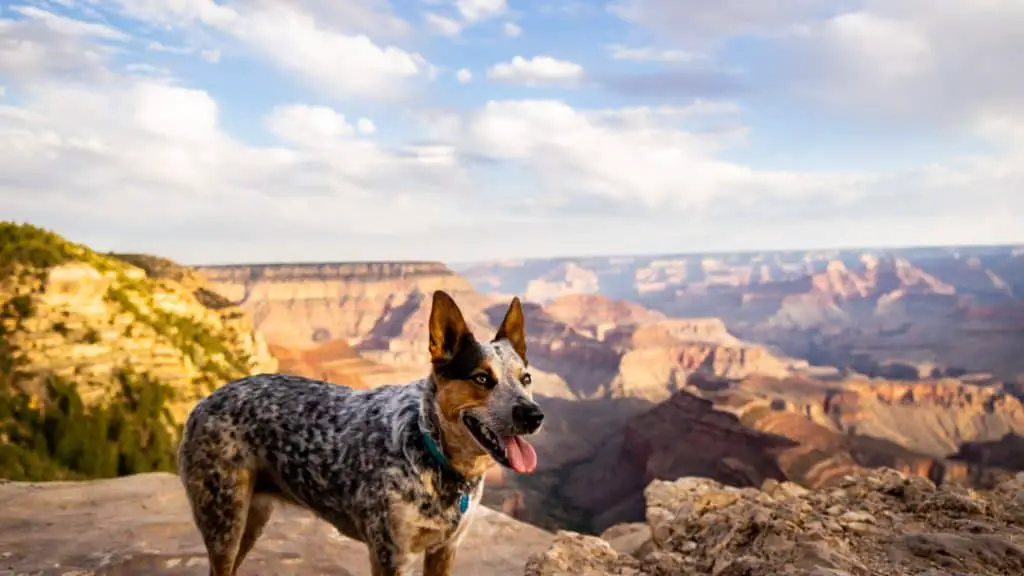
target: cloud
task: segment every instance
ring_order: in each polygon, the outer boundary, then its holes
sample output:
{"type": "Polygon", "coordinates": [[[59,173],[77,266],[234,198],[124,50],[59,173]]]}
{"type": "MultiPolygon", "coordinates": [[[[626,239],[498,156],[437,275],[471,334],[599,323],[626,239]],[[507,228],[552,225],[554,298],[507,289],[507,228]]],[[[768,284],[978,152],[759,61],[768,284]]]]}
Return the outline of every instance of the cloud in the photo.
{"type": "MultiPolygon", "coordinates": [[[[461,168],[450,151],[412,147],[389,150],[373,140],[374,124],[365,118],[352,122],[332,108],[299,104],[280,105],[266,118],[266,128],[279,144],[267,146],[250,146],[227,135],[220,125],[220,106],[206,92],[138,78],[125,78],[107,89],[91,89],[62,84],[39,85],[24,90],[25,105],[0,107],[0,189],[7,217],[15,216],[44,224],[96,231],[117,230],[124,234],[177,236],[185,245],[193,235],[208,241],[210,237],[305,239],[308,244],[342,229],[352,235],[404,234],[441,226],[449,200],[465,187],[461,168]]],[[[191,246],[191,259],[208,258],[198,246],[191,246]]]]}
{"type": "Polygon", "coordinates": [[[455,0],[456,9],[466,22],[471,23],[479,22],[502,14],[507,11],[507,7],[506,0],[455,0]]]}
{"type": "Polygon", "coordinates": [[[220,49],[197,49],[193,47],[172,45],[168,45],[157,41],[150,41],[146,47],[147,51],[179,55],[189,55],[198,52],[202,60],[208,63],[214,64],[219,63],[222,55],[220,49]]]}
{"type": "Polygon", "coordinates": [[[701,59],[703,57],[687,51],[670,49],[659,49],[651,47],[630,48],[620,44],[613,44],[606,47],[607,51],[612,59],[637,62],[686,63],[701,59]]]}
{"type": "Polygon", "coordinates": [[[432,12],[425,12],[424,18],[429,28],[440,35],[452,37],[457,36],[461,33],[463,24],[458,21],[432,12]]]}
{"type": "Polygon", "coordinates": [[[781,173],[759,173],[740,165],[719,160],[716,156],[724,146],[719,136],[695,133],[685,129],[679,122],[695,115],[728,114],[735,109],[728,106],[708,106],[653,108],[641,107],[623,110],[579,111],[560,101],[543,100],[492,101],[473,116],[465,131],[466,147],[486,156],[503,161],[522,162],[538,175],[547,194],[554,198],[595,198],[616,202],[618,206],[678,212],[704,209],[717,199],[739,198],[758,192],[786,198],[821,192],[828,186],[848,185],[856,180],[851,176],[816,176],[781,173]]]}
{"type": "Polygon", "coordinates": [[[110,27],[55,15],[32,7],[16,7],[23,17],[17,20],[0,18],[0,76],[15,82],[31,81],[35,79],[57,77],[95,82],[109,81],[110,74],[105,65],[106,61],[121,49],[121,45],[129,36],[110,27]]]}
{"type": "MultiPolygon", "coordinates": [[[[191,262],[381,258],[483,259],[533,255],[715,249],[828,244],[973,242],[1018,240],[1024,201],[1024,116],[1019,114],[1018,77],[1006,74],[1013,59],[981,58],[1016,46],[1015,21],[989,26],[992,15],[942,3],[924,19],[910,18],[911,0],[894,7],[868,2],[862,10],[813,22],[750,27],[773,35],[771,59],[806,50],[784,73],[808,96],[836,106],[862,106],[917,97],[920,109],[963,125],[974,136],[999,145],[999,154],[949,159],[890,173],[868,171],[806,172],[757,168],[733,159],[750,135],[742,99],[758,87],[703,60],[686,62],[672,52],[705,53],[676,45],[608,48],[624,62],[657,61],[661,73],[604,77],[551,56],[517,57],[487,70],[488,78],[509,84],[595,87],[644,96],[637,106],[609,105],[593,109],[557,100],[511,100],[497,88],[472,108],[429,109],[422,100],[389,116],[357,104],[404,91],[403,84],[429,77],[432,66],[402,45],[404,27],[384,2],[319,4],[310,0],[221,3],[190,0],[183,2],[131,2],[126,11],[148,24],[98,31],[99,19],[53,23],[44,17],[0,20],[0,73],[13,97],[0,98],[0,199],[5,216],[51,227],[101,248],[149,251],[191,262]],[[309,90],[267,90],[288,99],[258,110],[154,66],[181,63],[144,50],[155,39],[196,52],[225,50],[224,72],[250,52],[308,82],[309,90]],[[825,65],[830,62],[849,70],[860,86],[837,83],[825,65]],[[948,69],[956,65],[971,82],[951,83],[948,69]],[[366,21],[363,28],[341,21],[346,10],[366,21]],[[650,105],[655,95],[673,96],[664,106],[650,105]],[[230,130],[243,121],[247,140],[230,130]],[[863,63],[891,55],[874,69],[863,63]]],[[[466,67],[455,72],[456,81],[473,78],[466,67]]],[[[124,14],[103,21],[125,23],[124,14]]],[[[492,13],[477,7],[476,19],[492,13]]]]}
{"type": "Polygon", "coordinates": [[[43,23],[47,28],[60,35],[69,36],[89,37],[97,39],[124,42],[130,39],[129,35],[119,30],[103,24],[72,19],[52,13],[37,7],[29,6],[11,6],[9,9],[25,18],[43,23]]]}
{"type": "Polygon", "coordinates": [[[547,15],[553,15],[571,18],[587,15],[591,15],[602,10],[602,4],[580,0],[559,0],[556,2],[550,2],[541,4],[538,9],[539,13],[547,15]]]}
{"type": "Polygon", "coordinates": [[[670,99],[731,96],[744,92],[746,87],[740,75],[713,68],[698,68],[696,69],[681,69],[644,73],[628,73],[598,78],[594,79],[609,91],[625,96],[651,98],[666,98],[670,99]]]}
{"type": "Polygon", "coordinates": [[[946,126],[973,129],[974,124],[991,115],[1024,114],[1024,79],[1010,54],[1024,53],[1024,5],[1013,0],[993,0],[969,5],[948,0],[894,0],[882,2],[873,0],[865,3],[862,9],[800,27],[784,39],[774,54],[776,62],[787,64],[779,69],[801,95],[840,110],[851,111],[890,123],[921,126],[946,126]]]}
{"type": "Polygon", "coordinates": [[[385,145],[376,140],[376,126],[370,118],[349,118],[330,107],[297,103],[277,105],[264,119],[267,145],[251,145],[230,135],[223,127],[221,105],[205,90],[181,86],[171,73],[143,62],[114,66],[114,53],[97,51],[97,37],[83,38],[79,26],[50,29],[35,19],[0,23],[5,33],[44,44],[35,61],[12,61],[0,50],[0,66],[24,65],[25,74],[9,75],[19,99],[0,102],[0,197],[5,216],[52,227],[101,246],[148,250],[196,262],[215,258],[209,242],[259,261],[300,244],[308,248],[328,236],[353,246],[352,239],[394,234],[424,234],[444,221],[453,203],[466,189],[466,175],[451,146],[385,145]],[[62,57],[90,53],[94,74],[86,79],[60,66],[62,57]]]}
{"type": "Polygon", "coordinates": [[[471,71],[465,68],[462,68],[457,71],[456,76],[457,81],[461,84],[468,84],[472,79],[472,75],[471,71]]]}
{"type": "Polygon", "coordinates": [[[510,22],[506,22],[503,26],[503,32],[506,37],[512,38],[516,38],[521,36],[523,29],[518,25],[514,23],[510,22]]]}
{"type": "Polygon", "coordinates": [[[167,68],[155,66],[148,63],[133,63],[125,66],[125,71],[131,76],[140,76],[154,78],[161,78],[168,79],[173,76],[172,72],[167,68]]]}
{"type": "Polygon", "coordinates": [[[182,46],[172,46],[156,41],[150,41],[147,45],[147,50],[157,52],[176,54],[189,54],[195,51],[194,49],[182,46]]]}
{"type": "Polygon", "coordinates": [[[516,56],[509,62],[495,64],[487,72],[487,77],[492,80],[500,82],[530,86],[549,85],[570,85],[580,82],[585,76],[585,72],[582,66],[576,63],[557,59],[544,55],[538,55],[528,60],[520,56],[516,56]]]}
{"type": "Polygon", "coordinates": [[[216,49],[204,49],[206,50],[201,50],[200,54],[202,59],[207,62],[213,64],[220,62],[221,58],[221,54],[220,50],[216,49]]]}
{"type": "Polygon", "coordinates": [[[218,4],[211,0],[193,0],[175,3],[149,2],[129,2],[121,0],[121,8],[130,16],[151,23],[178,28],[199,26],[218,32],[244,44],[279,68],[304,80],[309,87],[336,97],[359,97],[392,98],[402,95],[411,81],[430,79],[435,69],[422,55],[395,46],[377,44],[368,33],[375,32],[385,36],[399,34],[406,26],[404,22],[372,2],[367,5],[342,0],[328,9],[325,3],[275,0],[247,3],[218,4]],[[370,30],[355,34],[352,29],[370,30]]]}
{"type": "MultiPolygon", "coordinates": [[[[467,28],[486,21],[506,13],[508,8],[505,0],[456,0],[453,4],[454,12],[453,16],[446,16],[435,11],[424,11],[424,19],[428,27],[437,34],[449,37],[457,37],[467,28]]],[[[506,23],[503,29],[505,34],[509,36],[517,35],[521,30],[515,24],[506,23]]],[[[438,0],[426,2],[433,6],[439,6],[447,3],[438,0]]]]}
{"type": "Polygon", "coordinates": [[[303,12],[310,14],[317,22],[325,27],[350,35],[364,34],[374,38],[402,38],[415,33],[412,25],[394,12],[388,0],[290,0],[284,4],[296,6],[303,12]]]}
{"type": "Polygon", "coordinates": [[[356,125],[357,132],[364,135],[370,135],[376,133],[376,127],[374,123],[370,119],[366,118],[358,118],[356,125]]]}
{"type": "MultiPolygon", "coordinates": [[[[1024,115],[1024,78],[1010,54],[1024,53],[1024,5],[1016,0],[988,0],[976,4],[948,0],[783,0],[776,2],[673,0],[616,0],[608,9],[623,20],[656,33],[663,43],[675,49],[714,50],[728,40],[750,35],[771,40],[757,44],[759,69],[772,71],[771,86],[762,80],[758,89],[786,98],[800,98],[835,111],[917,131],[953,128],[976,134],[978,123],[993,116],[1024,115]]],[[[607,83],[621,93],[639,92],[647,95],[667,86],[692,83],[679,75],[674,80],[647,78],[650,88],[637,88],[633,78],[607,83]]]]}
{"type": "Polygon", "coordinates": [[[657,32],[667,41],[677,45],[701,48],[712,48],[728,37],[747,35],[772,35],[786,32],[795,24],[808,21],[821,12],[848,4],[845,0],[830,3],[819,0],[777,0],[770,2],[762,2],[746,0],[720,0],[713,2],[702,0],[617,0],[608,5],[609,12],[628,22],[657,32]]]}

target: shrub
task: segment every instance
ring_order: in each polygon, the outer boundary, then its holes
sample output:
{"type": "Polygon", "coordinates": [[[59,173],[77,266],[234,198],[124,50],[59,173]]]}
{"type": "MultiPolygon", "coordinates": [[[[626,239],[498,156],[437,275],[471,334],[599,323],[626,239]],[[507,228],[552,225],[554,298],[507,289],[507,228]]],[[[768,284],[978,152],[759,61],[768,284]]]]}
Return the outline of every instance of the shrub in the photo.
{"type": "Polygon", "coordinates": [[[27,224],[16,224],[12,222],[0,222],[0,278],[4,278],[12,274],[19,265],[39,269],[49,269],[62,263],[73,257],[74,247],[55,233],[27,224]]]}
{"type": "Polygon", "coordinates": [[[0,387],[0,435],[7,440],[0,454],[0,478],[40,481],[74,478],[102,478],[154,471],[174,471],[175,450],[180,432],[165,405],[174,396],[171,389],[147,375],[123,369],[114,375],[118,392],[107,404],[87,407],[82,402],[75,385],[53,376],[44,379],[45,396],[40,407],[34,407],[29,396],[6,387],[0,387]]]}

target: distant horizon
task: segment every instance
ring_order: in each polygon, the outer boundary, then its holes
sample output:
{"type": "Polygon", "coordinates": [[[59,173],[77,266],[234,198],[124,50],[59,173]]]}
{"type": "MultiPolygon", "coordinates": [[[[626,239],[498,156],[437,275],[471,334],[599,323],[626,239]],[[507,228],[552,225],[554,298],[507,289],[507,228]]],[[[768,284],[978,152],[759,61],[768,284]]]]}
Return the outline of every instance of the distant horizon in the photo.
{"type": "Polygon", "coordinates": [[[870,252],[954,251],[959,250],[973,252],[988,250],[1009,250],[1024,249],[1024,241],[999,243],[946,244],[870,245],[851,246],[847,245],[788,248],[780,248],[721,250],[707,250],[618,253],[603,253],[510,257],[498,257],[490,259],[469,260],[417,259],[373,259],[261,260],[195,263],[179,260],[165,254],[134,249],[119,249],[101,248],[48,227],[31,222],[12,220],[0,220],[16,224],[27,224],[46,229],[74,243],[83,245],[100,254],[140,254],[168,259],[177,264],[193,268],[219,268],[265,266],[303,266],[389,264],[440,264],[450,267],[461,267],[519,261],[527,262],[546,261],[566,261],[595,258],[621,259],[706,257],[740,255],[831,252],[841,253],[870,252]]]}
{"type": "Polygon", "coordinates": [[[216,268],[274,266],[306,266],[388,264],[441,264],[449,267],[456,266],[462,267],[486,264],[494,264],[518,261],[526,262],[549,261],[569,261],[594,258],[623,259],[706,257],[737,255],[826,252],[848,253],[853,252],[904,252],[938,250],[961,250],[974,252],[987,249],[1012,251],[1018,249],[1024,249],[1024,242],[1003,244],[927,245],[893,246],[861,246],[830,248],[808,248],[722,251],[666,252],[622,254],[583,254],[518,258],[501,258],[490,260],[458,261],[428,260],[382,260],[282,261],[221,263],[209,264],[186,264],[194,268],[216,268]]]}

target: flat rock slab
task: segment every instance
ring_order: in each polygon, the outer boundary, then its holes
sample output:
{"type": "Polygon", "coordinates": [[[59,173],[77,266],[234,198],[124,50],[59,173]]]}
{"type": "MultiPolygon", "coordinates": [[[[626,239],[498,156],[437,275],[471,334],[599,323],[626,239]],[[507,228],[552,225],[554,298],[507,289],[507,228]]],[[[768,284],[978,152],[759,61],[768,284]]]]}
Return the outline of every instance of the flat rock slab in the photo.
{"type": "MultiPolygon", "coordinates": [[[[199,534],[194,525],[180,481],[171,474],[156,473],[88,482],[18,483],[0,482],[0,576],[125,576],[129,575],[208,576],[208,564],[199,534]]],[[[362,543],[343,537],[330,526],[302,509],[279,505],[265,533],[239,571],[239,576],[273,575],[284,576],[371,576],[366,548],[362,543]]],[[[473,512],[475,519],[455,561],[455,576],[522,575],[528,556],[547,550],[554,535],[483,507],[473,512]]]]}

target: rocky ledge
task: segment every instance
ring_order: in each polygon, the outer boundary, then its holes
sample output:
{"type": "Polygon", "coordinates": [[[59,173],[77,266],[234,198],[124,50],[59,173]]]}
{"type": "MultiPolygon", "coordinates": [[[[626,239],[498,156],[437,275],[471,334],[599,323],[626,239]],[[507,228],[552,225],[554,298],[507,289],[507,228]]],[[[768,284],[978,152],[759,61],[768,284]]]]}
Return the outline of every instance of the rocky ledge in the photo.
{"type": "Polygon", "coordinates": [[[618,525],[603,533],[605,539],[560,531],[548,551],[528,559],[526,576],[599,575],[667,576],[671,575],[754,576],[794,575],[817,576],[869,576],[1024,575],[1024,473],[983,493],[947,485],[937,487],[926,479],[905,476],[893,469],[880,469],[845,478],[838,487],[825,491],[810,491],[791,483],[766,480],[761,489],[728,487],[707,479],[690,477],[671,482],[653,481],[644,492],[647,503],[646,524],[618,525]]]}
{"type": "MultiPolygon", "coordinates": [[[[11,483],[0,480],[0,575],[23,576],[161,576],[207,576],[209,568],[199,534],[193,525],[183,490],[177,478],[170,474],[156,473],[89,482],[11,483]]],[[[338,535],[328,524],[295,507],[279,507],[263,536],[237,575],[310,576],[328,574],[340,576],[370,576],[370,569],[365,545],[338,535]]],[[[455,576],[485,575],[520,576],[527,558],[548,548],[553,535],[484,507],[473,512],[475,518],[455,563],[455,576]]]]}

